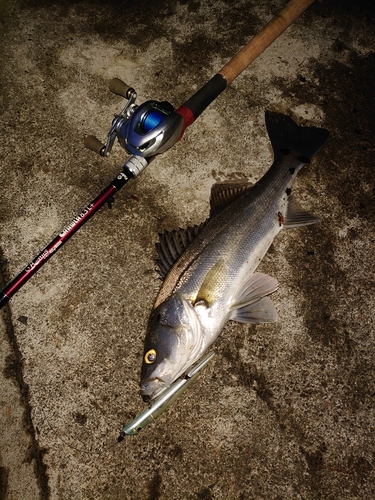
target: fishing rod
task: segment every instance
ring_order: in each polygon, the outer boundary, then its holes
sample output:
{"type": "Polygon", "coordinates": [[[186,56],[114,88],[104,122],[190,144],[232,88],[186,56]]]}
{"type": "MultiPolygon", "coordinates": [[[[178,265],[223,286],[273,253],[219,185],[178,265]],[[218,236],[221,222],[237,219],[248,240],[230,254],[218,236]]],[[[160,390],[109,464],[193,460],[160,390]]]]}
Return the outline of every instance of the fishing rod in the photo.
{"type": "Polygon", "coordinates": [[[51,257],[69,239],[107,202],[110,207],[113,200],[113,195],[129,181],[139,175],[150,163],[155,156],[163,153],[181,139],[185,131],[234,79],[290,25],[315,0],[291,0],[278,15],[277,15],[210,80],[181,106],[176,111],[169,102],[148,101],[139,106],[134,103],[137,96],[136,91],[117,78],[111,80],[109,87],[112,92],[127,99],[126,107],[114,118],[105,146],[95,136],[88,136],[84,143],[87,148],[103,156],[108,156],[117,137],[120,146],[133,156],[122,166],[122,172],[91,202],[8,284],[0,291],[0,310],[10,299],[51,257]]]}
{"type": "MultiPolygon", "coordinates": [[[[107,185],[95,199],[91,202],[7,285],[0,291],[0,309],[5,306],[13,296],[56,252],[71,237],[106,203],[111,207],[114,194],[126,185],[128,181],[136,177],[151,163],[155,156],[163,153],[181,139],[185,131],[199,116],[244,69],[252,62],[301,14],[312,4],[315,0],[291,0],[271,21],[212,78],[180,107],[176,109],[167,101],[148,101],[140,105],[136,104],[136,91],[117,78],[111,80],[109,87],[112,92],[125,98],[127,102],[122,111],[114,116],[105,145],[93,136],[88,136],[84,142],[86,147],[104,157],[108,156],[117,137],[120,146],[131,156],[122,167],[122,171],[107,185]]],[[[197,364],[189,368],[186,374],[178,379],[152,402],[149,407],[141,412],[121,429],[117,442],[122,442],[127,435],[133,436],[161,415],[196,379],[215,355],[211,352],[200,359],[197,364]]]]}
{"type": "Polygon", "coordinates": [[[168,101],[148,101],[140,105],[135,104],[137,95],[135,90],[116,78],[110,81],[110,91],[127,99],[126,107],[113,119],[106,143],[102,144],[95,136],[88,136],[84,143],[87,148],[103,156],[107,156],[111,150],[116,138],[125,151],[132,155],[122,167],[122,172],[108,184],[96,198],[91,202],[13,279],[0,291],[0,310],[25,283],[107,202],[110,207],[113,202],[113,195],[132,179],[138,176],[151,162],[155,156],[163,153],[181,139],[185,131],[239,74],[246,68],[312,4],[315,0],[290,0],[288,4],[275,16],[215,75],[181,106],[176,110],[168,101]]]}

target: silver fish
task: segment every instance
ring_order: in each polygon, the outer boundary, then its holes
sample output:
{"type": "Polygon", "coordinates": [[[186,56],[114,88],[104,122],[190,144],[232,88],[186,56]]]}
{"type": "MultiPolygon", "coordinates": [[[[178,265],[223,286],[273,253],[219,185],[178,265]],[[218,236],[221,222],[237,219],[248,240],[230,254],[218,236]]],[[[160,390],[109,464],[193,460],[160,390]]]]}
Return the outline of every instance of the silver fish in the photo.
{"type": "Polygon", "coordinates": [[[200,226],[163,233],[157,246],[160,271],[164,281],[152,309],[146,334],[140,386],[144,401],[151,401],[168,387],[195,362],[199,359],[219,335],[228,320],[251,324],[256,324],[277,321],[277,313],[272,301],[268,296],[278,288],[277,279],[255,271],[277,234],[283,229],[303,226],[319,222],[319,218],[301,209],[291,192],[297,173],[324,144],[329,134],[327,130],[320,128],[299,126],[290,118],[281,114],[267,111],[265,116],[267,129],[274,153],[274,161],[267,173],[253,186],[241,183],[218,183],[213,186],[211,194],[211,210],[209,219],[200,226]]]}

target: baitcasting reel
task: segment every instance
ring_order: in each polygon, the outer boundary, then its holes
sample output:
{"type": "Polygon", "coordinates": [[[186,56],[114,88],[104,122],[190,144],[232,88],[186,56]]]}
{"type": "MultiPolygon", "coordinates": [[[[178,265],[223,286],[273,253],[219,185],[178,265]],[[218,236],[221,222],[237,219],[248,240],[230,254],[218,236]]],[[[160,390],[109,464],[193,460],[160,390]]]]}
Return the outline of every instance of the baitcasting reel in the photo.
{"type": "Polygon", "coordinates": [[[121,146],[130,154],[146,158],[162,153],[174,145],[180,135],[184,120],[182,116],[174,111],[173,105],[165,101],[161,102],[150,100],[138,106],[135,102],[137,95],[134,89],[128,86],[118,78],[114,78],[109,84],[110,91],[127,99],[128,101],[125,107],[120,113],[116,114],[109,132],[105,146],[95,136],[89,136],[85,139],[84,143],[87,148],[96,152],[102,156],[106,156],[111,152],[116,136],[121,146]]]}

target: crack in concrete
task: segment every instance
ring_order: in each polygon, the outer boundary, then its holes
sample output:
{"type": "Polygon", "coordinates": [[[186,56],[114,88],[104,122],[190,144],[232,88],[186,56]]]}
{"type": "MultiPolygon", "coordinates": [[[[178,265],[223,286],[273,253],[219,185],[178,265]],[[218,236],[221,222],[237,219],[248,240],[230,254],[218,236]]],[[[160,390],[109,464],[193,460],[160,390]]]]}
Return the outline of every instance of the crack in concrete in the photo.
{"type": "MultiPolygon", "coordinates": [[[[26,453],[25,460],[30,464],[34,459],[34,470],[36,479],[40,492],[40,499],[47,500],[50,498],[50,489],[48,481],[47,467],[43,459],[47,450],[40,447],[36,437],[31,415],[32,407],[30,403],[30,395],[29,386],[25,381],[23,375],[24,361],[17,340],[13,325],[11,310],[9,304],[3,308],[3,318],[5,325],[5,334],[8,340],[12,353],[7,356],[4,374],[5,378],[12,378],[15,382],[19,390],[20,403],[24,409],[23,414],[23,423],[25,432],[30,436],[30,446],[26,453]]],[[[9,470],[1,466],[0,471],[0,490],[2,499],[6,497],[8,486],[8,480],[9,470]]],[[[5,261],[2,250],[0,247],[0,283],[2,288],[7,281],[5,267],[5,261]]]]}

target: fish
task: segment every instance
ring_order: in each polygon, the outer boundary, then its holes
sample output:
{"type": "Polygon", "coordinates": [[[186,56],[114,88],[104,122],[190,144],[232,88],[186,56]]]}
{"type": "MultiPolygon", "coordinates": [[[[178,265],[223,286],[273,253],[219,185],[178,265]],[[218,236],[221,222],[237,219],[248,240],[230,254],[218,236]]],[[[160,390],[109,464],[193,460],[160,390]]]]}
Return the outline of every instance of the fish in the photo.
{"type": "Polygon", "coordinates": [[[300,126],[287,115],[266,110],[265,123],[274,154],[273,163],[263,177],[253,185],[247,182],[219,182],[213,185],[211,191],[209,218],[200,225],[166,232],[159,235],[159,241],[156,245],[159,269],[163,282],[155,301],[149,318],[144,345],[140,384],[140,394],[145,402],[152,401],[165,390],[205,353],[218,337],[229,320],[251,325],[277,321],[278,314],[270,295],[278,289],[277,279],[256,270],[280,230],[305,226],[319,222],[320,218],[303,209],[292,192],[292,187],[298,173],[322,147],[328,138],[329,132],[324,128],[300,126]]]}

